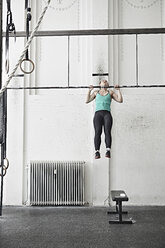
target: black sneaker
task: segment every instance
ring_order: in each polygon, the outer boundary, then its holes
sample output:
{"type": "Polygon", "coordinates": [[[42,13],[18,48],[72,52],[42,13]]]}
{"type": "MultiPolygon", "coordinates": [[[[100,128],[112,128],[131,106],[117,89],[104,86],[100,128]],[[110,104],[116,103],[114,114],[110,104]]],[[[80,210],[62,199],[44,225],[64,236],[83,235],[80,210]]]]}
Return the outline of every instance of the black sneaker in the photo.
{"type": "Polygon", "coordinates": [[[111,157],[110,150],[106,151],[105,157],[110,158],[111,157]]]}
{"type": "Polygon", "coordinates": [[[100,152],[98,151],[96,151],[95,155],[95,159],[99,159],[100,157],[100,152]]]}

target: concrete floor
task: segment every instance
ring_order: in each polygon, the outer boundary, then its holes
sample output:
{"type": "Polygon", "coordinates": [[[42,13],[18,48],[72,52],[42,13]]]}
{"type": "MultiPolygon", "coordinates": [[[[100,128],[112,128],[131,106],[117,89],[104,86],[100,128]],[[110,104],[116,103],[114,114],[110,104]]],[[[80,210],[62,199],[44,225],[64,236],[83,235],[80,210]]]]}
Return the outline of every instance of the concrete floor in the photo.
{"type": "Polygon", "coordinates": [[[108,222],[111,216],[107,215],[107,211],[110,208],[86,207],[8,207],[3,207],[3,215],[0,219],[0,248],[80,248],[165,248],[165,207],[127,207],[130,216],[132,216],[136,221],[136,223],[131,225],[115,225],[108,222]]]}

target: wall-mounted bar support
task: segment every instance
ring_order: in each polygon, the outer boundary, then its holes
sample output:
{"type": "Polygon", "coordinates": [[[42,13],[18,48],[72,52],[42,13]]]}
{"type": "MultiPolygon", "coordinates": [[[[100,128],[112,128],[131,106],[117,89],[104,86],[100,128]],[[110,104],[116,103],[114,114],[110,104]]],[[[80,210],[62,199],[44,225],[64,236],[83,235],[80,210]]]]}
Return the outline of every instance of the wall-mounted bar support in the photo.
{"type": "Polygon", "coordinates": [[[69,88],[70,78],[70,36],[68,36],[68,86],[69,88]]]}
{"type": "MultiPolygon", "coordinates": [[[[126,35],[145,34],[165,34],[165,28],[140,28],[138,29],[96,29],[78,30],[71,30],[45,31],[37,31],[35,35],[35,37],[57,36],[81,36],[100,35],[126,35]]],[[[16,34],[16,37],[26,37],[26,32],[22,31],[18,31],[16,34]]],[[[10,37],[14,37],[14,34],[12,33],[11,32],[10,37]]],[[[4,33],[3,31],[3,37],[7,36],[6,35],[5,31],[4,33]]]]}
{"type": "Polygon", "coordinates": [[[136,33],[136,86],[140,85],[139,84],[139,76],[138,78],[139,72],[139,63],[138,59],[139,61],[138,50],[138,36],[136,33]]]}

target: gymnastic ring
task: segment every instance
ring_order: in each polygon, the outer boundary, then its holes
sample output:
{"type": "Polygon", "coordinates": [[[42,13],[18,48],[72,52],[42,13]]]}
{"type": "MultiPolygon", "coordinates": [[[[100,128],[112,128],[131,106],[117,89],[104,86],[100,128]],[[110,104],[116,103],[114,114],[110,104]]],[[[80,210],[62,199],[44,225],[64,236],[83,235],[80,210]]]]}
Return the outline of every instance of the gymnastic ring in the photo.
{"type": "Polygon", "coordinates": [[[7,170],[9,166],[9,160],[6,158],[5,157],[4,162],[6,161],[7,164],[5,165],[5,162],[4,165],[3,165],[6,169],[7,170]]]}
{"type": "Polygon", "coordinates": [[[20,64],[20,68],[23,73],[27,74],[31,74],[34,70],[35,66],[33,61],[29,59],[23,59],[20,64]],[[23,62],[26,62],[24,61],[29,61],[31,63],[32,67],[31,71],[25,71],[22,67],[23,62]]]}
{"type": "MultiPolygon", "coordinates": [[[[3,165],[3,169],[4,173],[3,171],[3,176],[7,175],[6,174],[7,170],[3,165]]],[[[2,176],[1,172],[0,175],[1,176],[2,176]]],[[[1,168],[0,167],[0,169],[1,169],[1,168]]]]}

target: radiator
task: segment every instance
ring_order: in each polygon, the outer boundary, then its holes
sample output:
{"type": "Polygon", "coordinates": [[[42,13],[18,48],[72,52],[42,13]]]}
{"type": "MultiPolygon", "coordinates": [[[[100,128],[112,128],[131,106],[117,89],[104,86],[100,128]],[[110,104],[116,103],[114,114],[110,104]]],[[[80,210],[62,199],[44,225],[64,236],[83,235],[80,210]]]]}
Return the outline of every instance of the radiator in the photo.
{"type": "Polygon", "coordinates": [[[66,161],[31,161],[30,164],[30,205],[84,205],[84,173],[85,163],[80,161],[72,161],[74,162],[66,161]]]}

